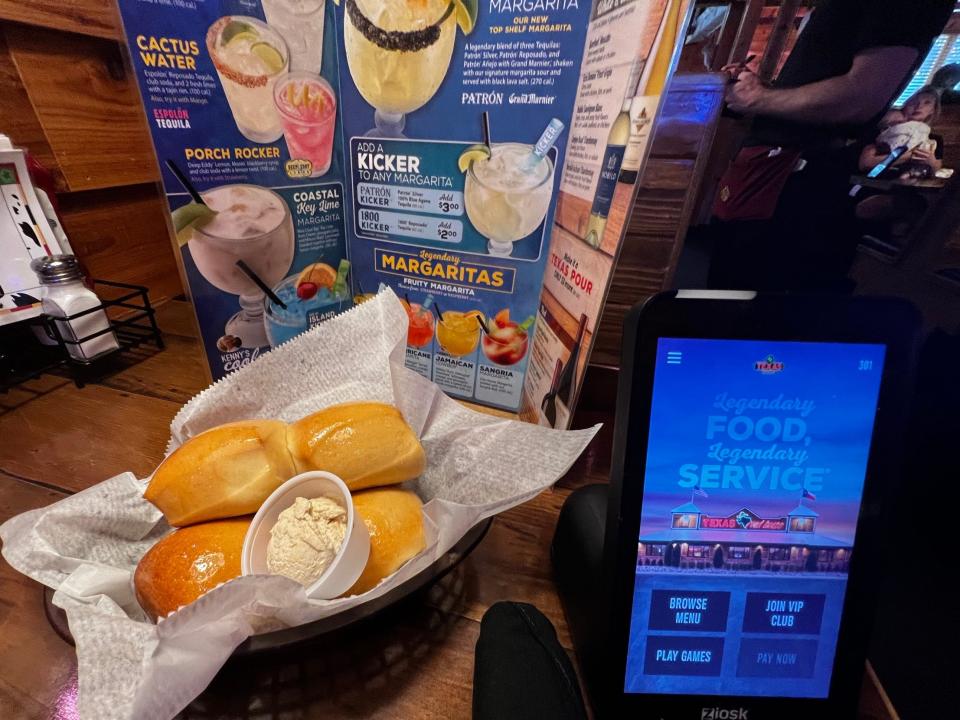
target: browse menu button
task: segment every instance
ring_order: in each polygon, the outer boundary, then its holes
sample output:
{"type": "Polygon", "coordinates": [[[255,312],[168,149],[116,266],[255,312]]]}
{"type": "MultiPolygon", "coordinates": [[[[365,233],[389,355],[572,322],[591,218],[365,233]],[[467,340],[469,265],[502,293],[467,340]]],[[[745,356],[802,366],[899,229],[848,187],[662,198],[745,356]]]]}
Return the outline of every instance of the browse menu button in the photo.
{"type": "Polygon", "coordinates": [[[653,590],[652,595],[649,627],[654,630],[689,631],[726,631],[730,598],[730,592],[673,590],[653,590]]]}

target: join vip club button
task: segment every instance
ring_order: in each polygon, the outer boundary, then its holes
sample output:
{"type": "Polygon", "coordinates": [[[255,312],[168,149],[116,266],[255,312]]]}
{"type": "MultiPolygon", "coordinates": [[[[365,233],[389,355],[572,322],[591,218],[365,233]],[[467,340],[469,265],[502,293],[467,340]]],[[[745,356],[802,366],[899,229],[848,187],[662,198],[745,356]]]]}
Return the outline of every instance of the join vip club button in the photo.
{"type": "Polygon", "coordinates": [[[743,627],[743,631],[749,633],[800,634],[819,634],[824,610],[825,596],[821,594],[775,593],[747,593],[743,627]]]}

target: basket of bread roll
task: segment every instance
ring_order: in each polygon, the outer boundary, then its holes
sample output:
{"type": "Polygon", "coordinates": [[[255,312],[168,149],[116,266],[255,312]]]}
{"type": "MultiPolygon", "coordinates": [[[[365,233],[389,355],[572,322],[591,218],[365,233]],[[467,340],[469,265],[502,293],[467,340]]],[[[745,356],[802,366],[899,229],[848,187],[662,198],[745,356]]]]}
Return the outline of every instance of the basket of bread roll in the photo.
{"type": "Polygon", "coordinates": [[[144,493],[175,530],[152,547],[139,562],[133,577],[137,599],[151,618],[163,618],[221,584],[243,574],[280,574],[305,586],[308,597],[326,599],[367,592],[426,548],[422,502],[413,491],[398,486],[421,476],[427,460],[419,440],[396,407],[381,402],[354,402],[335,405],[292,422],[259,419],[226,423],[196,435],[169,455],[155,472],[144,493]]]}
{"type": "Polygon", "coordinates": [[[317,626],[340,626],[387,605],[430,577],[485,520],[530,498],[556,482],[584,449],[597,429],[561,431],[469,410],[405,365],[407,314],[394,292],[388,290],[276,348],[207,388],[183,406],[171,423],[167,455],[146,479],[125,471],[48,506],[21,514],[0,525],[3,555],[12,567],[55,591],[51,602],[66,613],[78,656],[79,710],[83,718],[172,718],[199,694],[241,644],[268,641],[271,632],[299,634],[317,626]]]}

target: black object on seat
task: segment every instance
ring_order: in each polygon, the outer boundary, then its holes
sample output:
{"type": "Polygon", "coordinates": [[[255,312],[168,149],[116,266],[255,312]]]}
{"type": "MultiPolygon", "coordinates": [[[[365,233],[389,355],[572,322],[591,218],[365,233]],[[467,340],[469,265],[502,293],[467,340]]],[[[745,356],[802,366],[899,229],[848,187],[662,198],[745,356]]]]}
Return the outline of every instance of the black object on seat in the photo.
{"type": "Polygon", "coordinates": [[[498,602],[489,608],[481,622],[480,635],[476,645],[473,698],[473,719],[479,720],[586,720],[587,716],[575,671],[567,653],[558,641],[553,625],[535,606],[526,603],[498,602]]]}
{"type": "Polygon", "coordinates": [[[610,617],[612,606],[607,595],[607,585],[603,577],[604,555],[603,551],[608,505],[609,486],[605,484],[594,484],[575,490],[565,501],[560,513],[551,549],[555,578],[577,655],[580,669],[589,701],[599,717],[604,709],[602,688],[610,680],[601,676],[608,666],[604,659],[608,651],[609,628],[605,621],[610,617]]]}

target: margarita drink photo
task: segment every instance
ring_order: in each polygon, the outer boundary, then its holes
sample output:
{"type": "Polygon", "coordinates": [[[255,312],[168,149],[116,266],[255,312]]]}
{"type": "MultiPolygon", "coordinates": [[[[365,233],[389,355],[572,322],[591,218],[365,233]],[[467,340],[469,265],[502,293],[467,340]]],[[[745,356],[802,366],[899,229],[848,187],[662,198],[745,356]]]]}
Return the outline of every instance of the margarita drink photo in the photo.
{"type": "Polygon", "coordinates": [[[282,131],[281,121],[273,100],[274,85],[279,77],[288,71],[289,58],[286,44],[280,35],[266,24],[255,18],[243,16],[224,16],[211,25],[206,36],[207,49],[214,64],[238,130],[248,139],[261,144],[274,142],[280,138],[282,131]]]}
{"type": "Polygon", "coordinates": [[[509,309],[503,309],[494,318],[493,323],[488,323],[488,332],[483,335],[481,343],[482,349],[487,359],[496,364],[504,366],[514,365],[519,362],[525,357],[528,347],[528,330],[533,321],[533,317],[521,324],[516,323],[509,318],[509,309]]]}
{"type": "Polygon", "coordinates": [[[188,243],[191,256],[201,275],[214,286],[224,292],[240,296],[241,311],[227,322],[226,333],[240,338],[246,348],[266,345],[262,313],[263,291],[241,266],[241,262],[265,284],[271,287],[283,278],[292,264],[295,248],[294,227],[288,207],[281,197],[272,191],[258,186],[238,184],[221,186],[202,193],[203,201],[214,212],[205,223],[194,225],[188,243]]]}
{"type": "Polygon", "coordinates": [[[281,78],[274,86],[274,101],[281,120],[284,136],[291,159],[306,160],[312,163],[310,177],[317,177],[326,173],[330,168],[336,118],[336,101],[333,90],[328,82],[314,72],[294,71],[281,78]]]}
{"type": "Polygon", "coordinates": [[[489,157],[470,162],[465,183],[465,206],[467,214],[474,228],[488,239],[488,252],[493,255],[507,256],[512,253],[513,243],[526,237],[536,230],[543,222],[549,208],[553,189],[554,167],[551,158],[545,157],[531,168],[528,160],[535,148],[531,145],[511,142],[491,145],[489,157]]]}
{"type": "Polygon", "coordinates": [[[435,327],[434,315],[430,310],[425,308],[420,303],[412,303],[405,300],[401,300],[408,316],[408,323],[407,344],[412,347],[421,348],[429,344],[433,338],[435,327]]]}
{"type": "Polygon", "coordinates": [[[325,10],[325,0],[262,0],[263,8],[268,24],[280,33],[287,43],[290,55],[290,69],[296,71],[302,70],[317,73],[321,71],[323,49],[325,10]]]}
{"type": "Polygon", "coordinates": [[[268,296],[264,300],[266,328],[270,346],[275,347],[309,329],[314,321],[328,319],[352,304],[350,293],[345,279],[351,264],[345,259],[340,261],[338,270],[325,263],[313,263],[296,275],[289,276],[272,289],[281,306],[268,296]]]}
{"type": "Polygon", "coordinates": [[[469,34],[477,15],[476,0],[343,0],[345,4],[344,45],[351,76],[360,94],[375,110],[376,129],[367,134],[373,136],[392,137],[401,136],[404,124],[404,115],[420,108],[435,95],[447,72],[453,51],[457,24],[469,34]]]}
{"type": "Polygon", "coordinates": [[[449,355],[456,357],[461,357],[473,353],[477,347],[481,331],[480,324],[483,320],[482,314],[477,311],[462,312],[449,310],[442,313],[442,318],[436,328],[436,337],[442,349],[449,355]]]}

